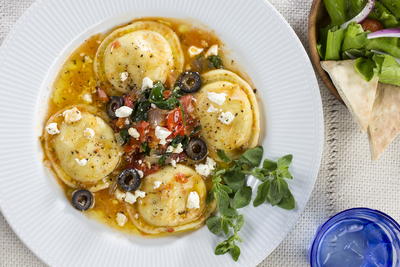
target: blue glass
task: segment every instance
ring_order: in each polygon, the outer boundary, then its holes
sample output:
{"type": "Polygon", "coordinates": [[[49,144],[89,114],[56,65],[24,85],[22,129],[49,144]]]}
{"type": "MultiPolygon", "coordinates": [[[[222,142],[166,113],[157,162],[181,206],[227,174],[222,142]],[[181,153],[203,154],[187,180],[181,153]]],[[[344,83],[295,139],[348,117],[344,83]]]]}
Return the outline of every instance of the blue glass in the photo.
{"type": "Polygon", "coordinates": [[[400,266],[400,226],[396,221],[386,214],[379,211],[365,208],[354,208],[338,213],[319,227],[309,252],[309,259],[312,267],[396,267],[400,266]]]}

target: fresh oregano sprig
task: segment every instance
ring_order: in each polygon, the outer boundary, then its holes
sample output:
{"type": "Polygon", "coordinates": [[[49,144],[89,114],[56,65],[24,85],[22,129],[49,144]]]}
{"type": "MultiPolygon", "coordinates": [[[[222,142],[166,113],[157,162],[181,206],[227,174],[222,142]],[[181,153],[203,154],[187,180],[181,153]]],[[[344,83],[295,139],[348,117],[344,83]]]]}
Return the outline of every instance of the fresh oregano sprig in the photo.
{"type": "Polygon", "coordinates": [[[262,167],[259,167],[263,154],[263,148],[260,146],[246,150],[238,159],[233,160],[228,157],[224,151],[218,149],[217,154],[223,163],[214,172],[212,178],[212,188],[208,197],[209,201],[215,199],[218,208],[219,214],[208,218],[206,223],[209,230],[213,233],[220,236],[227,238],[216,246],[214,254],[219,255],[229,253],[236,262],[240,255],[240,249],[237,243],[241,241],[238,234],[244,223],[244,217],[236,210],[245,207],[251,202],[252,192],[252,188],[247,185],[247,175],[252,174],[262,181],[257,191],[257,196],[253,203],[254,206],[258,206],[264,202],[268,202],[286,209],[294,209],[294,199],[290,191],[284,178],[292,178],[289,170],[289,166],[292,160],[292,156],[290,155],[283,157],[276,162],[266,159],[263,163],[262,167]]]}

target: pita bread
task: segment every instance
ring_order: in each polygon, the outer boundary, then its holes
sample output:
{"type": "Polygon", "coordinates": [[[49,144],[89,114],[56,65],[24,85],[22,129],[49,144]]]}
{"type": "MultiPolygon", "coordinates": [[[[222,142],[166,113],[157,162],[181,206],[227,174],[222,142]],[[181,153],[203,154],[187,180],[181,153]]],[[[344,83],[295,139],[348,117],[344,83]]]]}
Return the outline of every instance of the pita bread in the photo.
{"type": "Polygon", "coordinates": [[[368,126],[377,90],[379,78],[376,76],[369,82],[363,79],[356,71],[354,65],[355,60],[346,60],[344,61],[324,61],[320,63],[322,67],[330,76],[341,97],[350,111],[353,117],[359,124],[362,131],[366,133],[368,126]]]}
{"type": "Polygon", "coordinates": [[[368,130],[372,159],[377,160],[385,150],[389,144],[393,141],[400,132],[400,88],[396,86],[384,84],[379,84],[377,95],[374,105],[368,130]]]}

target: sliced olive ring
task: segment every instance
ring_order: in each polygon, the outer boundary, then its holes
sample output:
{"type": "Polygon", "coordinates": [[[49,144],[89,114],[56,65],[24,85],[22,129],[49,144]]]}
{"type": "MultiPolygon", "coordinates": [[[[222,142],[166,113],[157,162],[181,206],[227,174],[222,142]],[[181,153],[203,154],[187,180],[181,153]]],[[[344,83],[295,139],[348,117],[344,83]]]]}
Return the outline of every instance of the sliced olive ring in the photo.
{"type": "Polygon", "coordinates": [[[201,87],[202,83],[200,75],[198,72],[183,72],[179,77],[176,82],[176,86],[178,86],[182,92],[187,93],[193,93],[199,91],[201,87]]]}
{"type": "Polygon", "coordinates": [[[200,138],[194,137],[195,138],[191,138],[185,150],[186,155],[191,159],[196,161],[200,161],[202,160],[207,156],[208,150],[206,143],[200,138]]]}
{"type": "Polygon", "coordinates": [[[81,190],[77,190],[72,193],[72,197],[71,202],[73,207],[80,211],[85,211],[93,207],[94,203],[94,199],[93,194],[89,191],[85,189],[79,189],[81,190]]]}
{"type": "Polygon", "coordinates": [[[124,105],[124,101],[123,97],[117,96],[111,96],[109,101],[107,104],[106,109],[108,116],[112,119],[116,119],[117,117],[115,113],[116,110],[124,105]]]}
{"type": "Polygon", "coordinates": [[[141,183],[141,178],[139,172],[135,169],[125,169],[119,174],[117,182],[120,188],[125,191],[129,192],[134,191],[139,188],[139,187],[141,183]]]}

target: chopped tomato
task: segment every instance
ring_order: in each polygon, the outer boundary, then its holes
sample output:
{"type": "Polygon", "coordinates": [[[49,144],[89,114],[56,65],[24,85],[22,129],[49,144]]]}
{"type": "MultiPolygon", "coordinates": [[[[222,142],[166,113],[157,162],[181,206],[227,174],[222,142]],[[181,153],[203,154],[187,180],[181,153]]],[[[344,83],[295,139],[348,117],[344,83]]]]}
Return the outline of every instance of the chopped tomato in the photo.
{"type": "Polygon", "coordinates": [[[180,101],[182,105],[185,112],[185,113],[189,114],[194,112],[194,107],[193,103],[195,99],[194,98],[192,95],[185,95],[180,98],[180,101]]]}
{"type": "Polygon", "coordinates": [[[100,101],[104,102],[108,102],[109,100],[109,99],[105,91],[99,87],[97,87],[97,95],[100,101]]]}
{"type": "Polygon", "coordinates": [[[163,97],[165,98],[169,98],[169,96],[173,93],[169,90],[165,90],[164,92],[163,90],[163,97]]]}
{"type": "Polygon", "coordinates": [[[175,180],[180,183],[184,183],[188,182],[188,178],[184,175],[186,174],[181,173],[177,173],[175,176],[175,180]]]}
{"type": "Polygon", "coordinates": [[[136,128],[140,135],[139,140],[142,142],[146,141],[146,136],[149,131],[149,123],[145,121],[140,121],[136,126],[136,128]]]}
{"type": "Polygon", "coordinates": [[[167,128],[172,132],[172,136],[184,135],[185,133],[183,122],[182,112],[179,107],[174,109],[167,115],[167,128]]]}
{"type": "Polygon", "coordinates": [[[171,233],[175,231],[174,230],[173,228],[167,228],[167,232],[171,233]]]}

